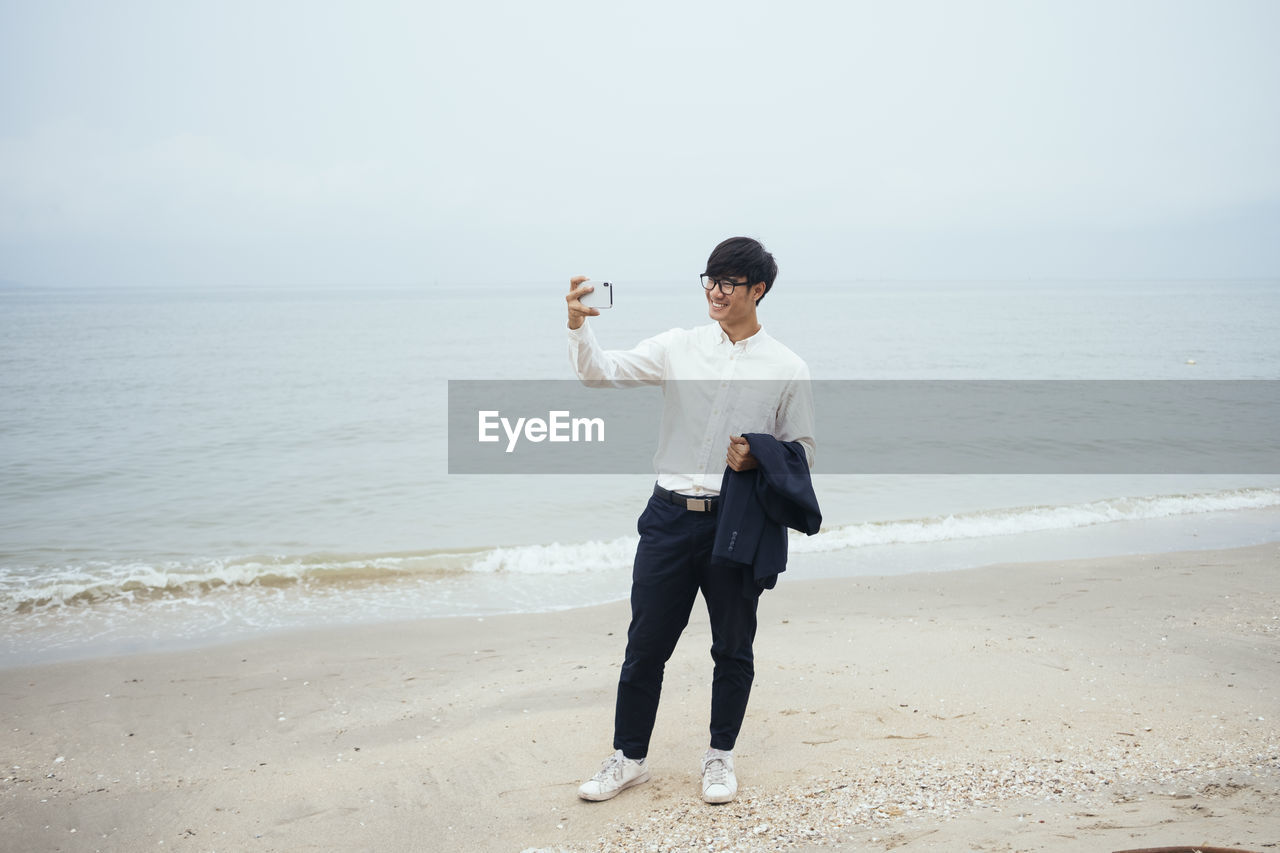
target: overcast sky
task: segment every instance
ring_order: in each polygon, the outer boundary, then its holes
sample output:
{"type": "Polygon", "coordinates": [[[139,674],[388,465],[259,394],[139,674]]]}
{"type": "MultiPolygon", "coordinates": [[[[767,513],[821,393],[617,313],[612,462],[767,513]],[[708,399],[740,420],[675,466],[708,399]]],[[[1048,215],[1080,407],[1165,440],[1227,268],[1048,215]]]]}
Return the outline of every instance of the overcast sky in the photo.
{"type": "Polygon", "coordinates": [[[797,278],[1280,277],[1280,1],[1004,2],[478,2],[51,2],[0,0],[0,279],[24,284],[309,285],[561,280],[575,273],[658,280],[696,275],[714,243],[733,234],[757,235],[778,255],[783,276],[797,278]]]}

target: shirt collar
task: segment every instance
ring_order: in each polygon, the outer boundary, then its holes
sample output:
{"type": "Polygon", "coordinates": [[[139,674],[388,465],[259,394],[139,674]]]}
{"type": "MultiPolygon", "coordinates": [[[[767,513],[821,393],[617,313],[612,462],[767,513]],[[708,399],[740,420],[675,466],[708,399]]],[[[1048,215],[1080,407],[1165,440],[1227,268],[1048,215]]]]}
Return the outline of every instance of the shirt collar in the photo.
{"type": "Polygon", "coordinates": [[[713,330],[716,335],[715,340],[719,343],[728,345],[738,347],[745,352],[749,352],[759,346],[767,337],[763,326],[753,335],[735,343],[730,340],[719,323],[713,323],[713,330]]]}

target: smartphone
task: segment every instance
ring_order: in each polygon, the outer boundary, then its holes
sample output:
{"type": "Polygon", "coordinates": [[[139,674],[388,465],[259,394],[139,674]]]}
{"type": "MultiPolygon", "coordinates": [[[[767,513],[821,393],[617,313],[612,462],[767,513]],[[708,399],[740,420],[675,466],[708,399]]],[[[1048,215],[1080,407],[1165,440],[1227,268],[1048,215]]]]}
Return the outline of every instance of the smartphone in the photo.
{"type": "Polygon", "coordinates": [[[597,309],[607,309],[613,307],[613,283],[609,281],[588,281],[587,284],[593,285],[595,289],[591,292],[583,295],[579,300],[584,306],[593,307],[597,309]]]}

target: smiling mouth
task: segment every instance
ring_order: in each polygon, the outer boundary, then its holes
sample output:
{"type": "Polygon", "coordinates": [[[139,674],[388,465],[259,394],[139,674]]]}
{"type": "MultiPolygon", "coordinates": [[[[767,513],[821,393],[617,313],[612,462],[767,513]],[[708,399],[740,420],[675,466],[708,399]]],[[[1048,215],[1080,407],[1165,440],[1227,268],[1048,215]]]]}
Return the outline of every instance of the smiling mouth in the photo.
{"type": "Polygon", "coordinates": [[[722,310],[728,307],[728,302],[718,302],[712,299],[711,304],[713,308],[718,310],[722,310]]]}

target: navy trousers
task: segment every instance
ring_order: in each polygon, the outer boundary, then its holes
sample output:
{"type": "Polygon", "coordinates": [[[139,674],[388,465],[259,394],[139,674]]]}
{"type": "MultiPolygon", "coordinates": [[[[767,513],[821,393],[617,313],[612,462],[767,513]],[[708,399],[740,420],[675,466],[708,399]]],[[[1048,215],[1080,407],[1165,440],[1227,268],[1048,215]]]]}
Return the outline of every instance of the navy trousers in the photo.
{"type": "Polygon", "coordinates": [[[745,595],[741,569],[710,566],[718,513],[691,511],[654,495],[637,523],[640,540],[634,561],[631,600],[632,614],[624,663],[619,680],[615,716],[614,748],[633,760],[646,757],[658,707],[665,666],[687,624],[697,593],[701,589],[708,611],[712,633],[711,655],[714,662],[710,730],[710,746],[731,751],[741,728],[754,676],[752,648],[756,630],[758,595],[745,595]]]}

